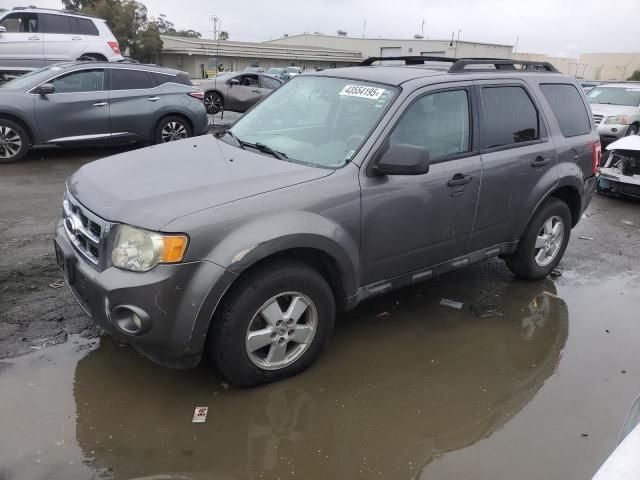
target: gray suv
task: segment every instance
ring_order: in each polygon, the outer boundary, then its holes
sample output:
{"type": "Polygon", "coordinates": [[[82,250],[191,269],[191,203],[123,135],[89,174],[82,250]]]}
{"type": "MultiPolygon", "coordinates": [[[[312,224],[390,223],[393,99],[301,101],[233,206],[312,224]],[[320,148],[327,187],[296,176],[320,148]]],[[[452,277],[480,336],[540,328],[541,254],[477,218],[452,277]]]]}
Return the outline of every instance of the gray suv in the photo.
{"type": "Polygon", "coordinates": [[[24,158],[31,145],[43,144],[68,145],[84,143],[99,144],[143,142],[163,143],[204,133],[208,127],[208,119],[203,102],[204,93],[192,85],[187,73],[155,66],[124,63],[115,64],[106,62],[78,62],[56,65],[37,70],[17,78],[0,87],[0,163],[16,162],[24,158]]]}
{"type": "Polygon", "coordinates": [[[518,277],[537,280],[551,273],[562,257],[571,233],[593,196],[596,171],[600,161],[600,142],[583,93],[574,79],[556,72],[552,65],[523,62],[406,57],[406,65],[376,66],[373,58],[356,67],[303,73],[281,87],[218,137],[209,136],[140,150],[86,164],[69,178],[55,240],[57,259],[74,296],[99,325],[118,339],[128,341],[151,360],[173,367],[194,366],[207,349],[222,373],[237,385],[251,386],[274,381],[302,372],[317,359],[331,336],[336,312],[347,310],[366,299],[498,255],[518,277]]]}

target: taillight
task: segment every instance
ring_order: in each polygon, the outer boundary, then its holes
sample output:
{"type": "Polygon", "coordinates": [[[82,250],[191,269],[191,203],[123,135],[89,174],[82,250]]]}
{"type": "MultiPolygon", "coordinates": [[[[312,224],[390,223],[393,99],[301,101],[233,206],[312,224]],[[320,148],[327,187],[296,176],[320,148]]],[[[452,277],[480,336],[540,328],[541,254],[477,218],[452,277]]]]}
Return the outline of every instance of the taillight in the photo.
{"type": "Polygon", "coordinates": [[[189,92],[188,95],[199,100],[204,101],[204,92],[202,91],[196,91],[194,92],[189,92]]]}
{"type": "Polygon", "coordinates": [[[120,44],[116,41],[110,41],[108,42],[107,42],[109,46],[115,54],[120,55],[121,53],[119,45],[120,44]]]}
{"type": "Polygon", "coordinates": [[[596,141],[593,145],[592,154],[593,174],[597,176],[601,161],[602,152],[601,141],[596,141]]]}

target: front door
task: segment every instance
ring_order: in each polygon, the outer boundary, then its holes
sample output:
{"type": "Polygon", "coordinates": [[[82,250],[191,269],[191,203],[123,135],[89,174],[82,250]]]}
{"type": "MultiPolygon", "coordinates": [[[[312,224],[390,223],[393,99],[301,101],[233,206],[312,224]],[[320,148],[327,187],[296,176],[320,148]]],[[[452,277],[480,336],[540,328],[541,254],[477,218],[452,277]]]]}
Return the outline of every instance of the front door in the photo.
{"type": "Polygon", "coordinates": [[[556,147],[549,136],[544,117],[534,97],[524,83],[511,80],[497,81],[477,81],[480,103],[480,144],[482,157],[483,179],[474,229],[470,244],[470,250],[484,249],[500,243],[518,240],[536,204],[558,182],[556,147]]]}
{"type": "Polygon", "coordinates": [[[227,83],[227,103],[225,106],[226,109],[234,111],[243,112],[249,109],[256,103],[260,101],[262,93],[260,89],[258,74],[244,74],[233,78],[240,83],[236,84],[227,83]]]}
{"type": "Polygon", "coordinates": [[[6,32],[0,32],[0,69],[8,71],[14,70],[17,71],[40,68],[44,65],[43,48],[43,36],[39,28],[38,19],[38,14],[26,12],[12,12],[5,16],[0,22],[0,26],[4,27],[6,32]]]}
{"type": "Polygon", "coordinates": [[[377,176],[365,175],[361,178],[362,198],[362,225],[361,252],[364,284],[370,284],[437,264],[464,254],[472,230],[481,177],[480,157],[475,148],[473,131],[472,84],[461,83],[455,86],[444,85],[420,90],[410,97],[396,115],[396,124],[388,128],[390,146],[395,143],[418,145],[427,149],[431,157],[430,171],[423,175],[409,176],[397,175],[377,176]]]}
{"type": "Polygon", "coordinates": [[[106,86],[104,69],[88,69],[72,72],[54,79],[46,83],[53,83],[56,92],[45,96],[37,95],[35,101],[35,111],[38,128],[43,141],[63,143],[108,138],[110,134],[108,94],[106,86]]]}

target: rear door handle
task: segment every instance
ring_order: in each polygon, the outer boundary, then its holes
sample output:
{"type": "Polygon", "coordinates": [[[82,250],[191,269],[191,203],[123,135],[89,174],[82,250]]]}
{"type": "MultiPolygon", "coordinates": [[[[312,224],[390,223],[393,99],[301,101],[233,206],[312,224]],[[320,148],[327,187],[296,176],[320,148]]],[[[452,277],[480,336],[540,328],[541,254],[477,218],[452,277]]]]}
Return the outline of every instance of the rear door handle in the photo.
{"type": "Polygon", "coordinates": [[[447,185],[451,187],[460,186],[470,183],[472,179],[472,176],[468,175],[467,176],[457,173],[459,174],[454,175],[447,183],[447,185]]]}
{"type": "Polygon", "coordinates": [[[78,41],[82,40],[82,37],[72,37],[73,42],[74,41],[78,41]]]}
{"type": "Polygon", "coordinates": [[[150,97],[146,100],[153,102],[157,102],[156,101],[160,100],[160,97],[150,97]]]}
{"type": "Polygon", "coordinates": [[[103,107],[108,105],[108,102],[97,102],[99,103],[94,103],[93,106],[96,107],[103,107]]]}
{"type": "Polygon", "coordinates": [[[261,91],[257,89],[252,90],[253,93],[261,93],[261,91]]]}
{"type": "Polygon", "coordinates": [[[40,40],[40,37],[36,35],[35,36],[29,37],[28,41],[29,40],[31,41],[40,40]]]}
{"type": "Polygon", "coordinates": [[[546,165],[550,163],[551,162],[551,158],[545,158],[541,156],[538,156],[531,164],[532,167],[541,167],[546,165]]]}

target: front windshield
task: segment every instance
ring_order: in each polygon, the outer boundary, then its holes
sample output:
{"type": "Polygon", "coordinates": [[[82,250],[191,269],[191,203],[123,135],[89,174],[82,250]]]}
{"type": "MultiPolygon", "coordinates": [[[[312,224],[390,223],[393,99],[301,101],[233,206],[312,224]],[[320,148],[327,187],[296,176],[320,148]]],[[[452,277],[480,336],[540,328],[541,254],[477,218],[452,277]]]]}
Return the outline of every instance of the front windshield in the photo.
{"type": "Polygon", "coordinates": [[[289,67],[287,68],[288,72],[295,73],[296,73],[300,70],[296,67],[289,67]]]}
{"type": "Polygon", "coordinates": [[[287,160],[327,167],[339,167],[351,160],[393,100],[397,92],[396,88],[385,85],[347,79],[309,76],[298,76],[277,90],[237,122],[230,130],[239,141],[254,144],[259,143],[287,156],[287,160]]]}
{"type": "Polygon", "coordinates": [[[50,66],[39,69],[20,76],[3,84],[0,88],[25,88],[36,85],[44,81],[49,77],[63,70],[61,66],[50,66]]]}
{"type": "Polygon", "coordinates": [[[586,96],[590,104],[607,104],[627,106],[640,106],[640,86],[629,87],[597,87],[591,90],[586,96]]]}

